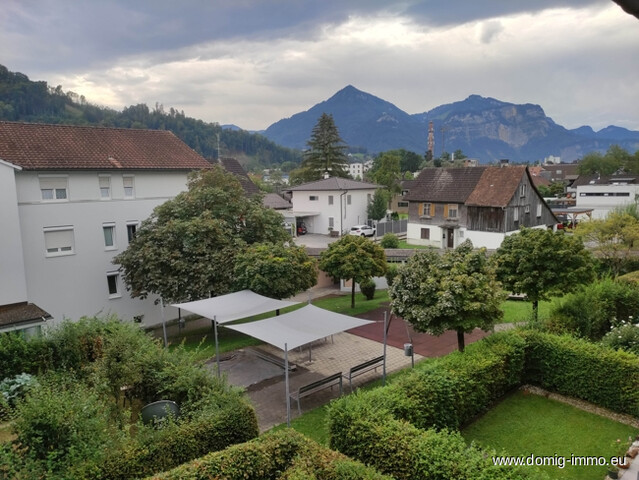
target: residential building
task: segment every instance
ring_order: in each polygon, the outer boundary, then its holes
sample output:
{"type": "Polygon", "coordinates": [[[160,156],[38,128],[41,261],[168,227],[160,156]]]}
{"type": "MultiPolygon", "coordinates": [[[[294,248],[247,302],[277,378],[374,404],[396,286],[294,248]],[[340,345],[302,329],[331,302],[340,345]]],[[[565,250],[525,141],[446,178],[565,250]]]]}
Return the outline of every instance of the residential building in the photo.
{"type": "Polygon", "coordinates": [[[300,185],[289,189],[288,192],[291,196],[292,210],[285,213],[286,221],[294,224],[301,221],[305,223],[308,233],[329,234],[330,230],[345,233],[352,226],[366,223],[368,219],[367,208],[376,190],[380,186],[374,184],[337,177],[331,177],[326,179],[300,185]]]}
{"type": "Polygon", "coordinates": [[[632,174],[618,174],[609,176],[599,175],[581,175],[572,184],[576,202],[576,207],[581,210],[586,209],[592,209],[592,218],[597,219],[605,218],[608,214],[616,208],[624,206],[639,201],[639,176],[632,174]]]}
{"type": "MultiPolygon", "coordinates": [[[[117,265],[112,264],[113,257],[127,248],[140,225],[157,206],[186,189],[188,173],[210,167],[209,163],[170,132],[161,131],[0,122],[0,199],[2,206],[0,217],[4,226],[0,241],[0,310],[32,305],[49,314],[56,322],[66,318],[74,320],[86,315],[114,314],[123,319],[135,319],[149,325],[161,321],[161,312],[153,297],[142,300],[130,296],[126,290],[117,265]]],[[[26,319],[12,316],[9,324],[16,326],[26,319]]],[[[33,310],[25,316],[33,316],[33,310]]]]}
{"type": "Polygon", "coordinates": [[[453,248],[469,238],[475,247],[498,248],[505,236],[515,232],[522,226],[537,228],[551,227],[557,223],[557,219],[536,189],[526,166],[505,166],[501,167],[440,168],[428,168],[423,170],[415,181],[409,193],[405,198],[409,203],[409,219],[406,242],[417,245],[425,245],[441,248],[453,248]]]}
{"type": "Polygon", "coordinates": [[[408,213],[408,209],[409,203],[405,198],[409,193],[411,189],[415,183],[415,180],[401,180],[401,194],[394,194],[391,203],[391,211],[399,213],[404,214],[408,213]]]}

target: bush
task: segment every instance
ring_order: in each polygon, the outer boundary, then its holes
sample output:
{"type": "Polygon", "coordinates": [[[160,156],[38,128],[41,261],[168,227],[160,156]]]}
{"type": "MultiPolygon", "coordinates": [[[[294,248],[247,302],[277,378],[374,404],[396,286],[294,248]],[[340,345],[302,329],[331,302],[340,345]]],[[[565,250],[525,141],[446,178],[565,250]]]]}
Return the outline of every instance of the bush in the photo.
{"type": "Polygon", "coordinates": [[[619,325],[630,317],[636,318],[639,313],[639,286],[631,283],[606,278],[586,286],[578,292],[568,295],[552,307],[550,314],[550,318],[546,325],[547,329],[553,333],[573,333],[579,336],[593,340],[600,340],[611,328],[619,325]]]}
{"type": "Polygon", "coordinates": [[[391,480],[386,476],[378,473],[373,469],[319,445],[291,429],[263,435],[255,440],[243,444],[230,447],[223,451],[209,454],[193,462],[180,466],[173,470],[153,477],[156,480],[169,480],[222,478],[230,480],[271,480],[280,479],[295,480],[310,479],[337,480],[391,480]]]}
{"type": "Polygon", "coordinates": [[[42,353],[45,348],[44,340],[38,338],[34,338],[27,340],[18,332],[10,332],[6,333],[0,333],[0,380],[8,377],[12,377],[21,373],[28,373],[33,374],[38,373],[40,366],[38,361],[40,357],[44,356],[42,353]]]}
{"type": "Polygon", "coordinates": [[[635,324],[626,322],[618,327],[614,327],[611,331],[604,336],[601,342],[602,344],[615,349],[620,349],[634,354],[639,356],[639,323],[635,324]]]}
{"type": "Polygon", "coordinates": [[[399,269],[398,265],[394,263],[389,263],[387,266],[387,272],[385,276],[387,283],[389,287],[391,286],[398,273],[398,269],[399,269]]]}
{"type": "Polygon", "coordinates": [[[396,234],[390,233],[385,233],[380,241],[380,245],[384,248],[389,248],[387,249],[395,248],[399,248],[399,239],[396,234]]]}
{"type": "Polygon", "coordinates": [[[370,278],[359,283],[361,292],[367,300],[372,300],[374,297],[376,286],[375,282],[370,278]]]}
{"type": "Polygon", "coordinates": [[[622,351],[616,351],[599,344],[595,344],[566,335],[560,336],[534,331],[523,331],[519,333],[527,343],[525,381],[562,394],[581,399],[618,412],[639,416],[639,357],[622,351]]]}
{"type": "Polygon", "coordinates": [[[7,417],[11,407],[15,407],[16,403],[24,397],[33,387],[37,386],[37,380],[31,374],[23,373],[10,378],[6,378],[0,382],[0,420],[7,417]]]}

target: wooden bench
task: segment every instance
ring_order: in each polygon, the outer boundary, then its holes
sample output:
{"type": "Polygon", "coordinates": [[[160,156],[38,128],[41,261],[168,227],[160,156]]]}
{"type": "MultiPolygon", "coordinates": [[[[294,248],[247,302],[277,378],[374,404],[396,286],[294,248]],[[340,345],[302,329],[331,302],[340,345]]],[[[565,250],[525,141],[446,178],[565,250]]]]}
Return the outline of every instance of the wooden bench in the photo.
{"type": "Polygon", "coordinates": [[[384,356],[382,355],[357,365],[353,367],[349,370],[348,375],[344,375],[345,378],[348,378],[351,392],[353,391],[352,383],[352,379],[357,376],[379,367],[384,363],[384,356]]]}
{"type": "Polygon", "coordinates": [[[340,390],[340,396],[342,393],[342,372],[340,372],[308,384],[298,388],[297,392],[290,394],[290,398],[297,401],[298,413],[301,414],[300,398],[304,397],[321,390],[338,385],[340,390]]]}

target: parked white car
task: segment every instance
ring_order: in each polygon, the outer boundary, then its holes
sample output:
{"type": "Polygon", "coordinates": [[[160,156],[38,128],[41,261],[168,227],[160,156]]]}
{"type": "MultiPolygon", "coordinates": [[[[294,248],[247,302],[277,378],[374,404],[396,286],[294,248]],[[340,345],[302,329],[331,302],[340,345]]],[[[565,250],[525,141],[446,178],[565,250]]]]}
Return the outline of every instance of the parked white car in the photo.
{"type": "Polygon", "coordinates": [[[376,229],[373,227],[366,225],[357,225],[350,228],[349,235],[366,236],[374,236],[375,234],[376,229]]]}

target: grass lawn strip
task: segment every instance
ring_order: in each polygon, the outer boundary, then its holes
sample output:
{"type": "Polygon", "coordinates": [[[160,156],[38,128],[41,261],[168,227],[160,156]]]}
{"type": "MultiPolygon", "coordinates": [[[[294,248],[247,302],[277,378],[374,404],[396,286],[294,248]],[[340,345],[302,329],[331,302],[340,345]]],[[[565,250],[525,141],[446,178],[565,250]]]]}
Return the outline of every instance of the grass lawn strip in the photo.
{"type": "MultiPolygon", "coordinates": [[[[474,441],[484,447],[491,447],[504,452],[505,455],[526,456],[533,454],[537,457],[547,456],[551,457],[592,456],[609,458],[613,456],[623,455],[628,438],[637,434],[637,429],[548,398],[523,391],[518,391],[510,395],[483,416],[462,431],[463,436],[469,441],[474,441]],[[616,443],[617,438],[621,440],[621,444],[616,443]]],[[[607,470],[606,466],[572,466],[567,461],[564,469],[551,465],[539,467],[555,479],[588,480],[600,480],[605,477],[607,470]]]]}

